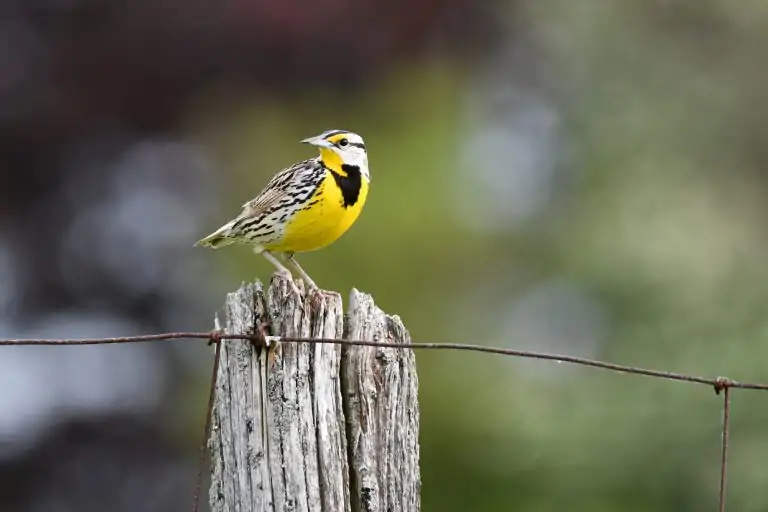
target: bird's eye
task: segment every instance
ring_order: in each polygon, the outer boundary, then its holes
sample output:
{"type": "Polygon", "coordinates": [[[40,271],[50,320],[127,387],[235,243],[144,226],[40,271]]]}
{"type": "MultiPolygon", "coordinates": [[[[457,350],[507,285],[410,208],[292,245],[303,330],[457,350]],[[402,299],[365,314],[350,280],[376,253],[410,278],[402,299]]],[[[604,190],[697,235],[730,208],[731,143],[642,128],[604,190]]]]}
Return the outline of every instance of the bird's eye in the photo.
{"type": "Polygon", "coordinates": [[[338,143],[340,147],[344,147],[348,146],[349,143],[347,139],[343,139],[338,143]]]}

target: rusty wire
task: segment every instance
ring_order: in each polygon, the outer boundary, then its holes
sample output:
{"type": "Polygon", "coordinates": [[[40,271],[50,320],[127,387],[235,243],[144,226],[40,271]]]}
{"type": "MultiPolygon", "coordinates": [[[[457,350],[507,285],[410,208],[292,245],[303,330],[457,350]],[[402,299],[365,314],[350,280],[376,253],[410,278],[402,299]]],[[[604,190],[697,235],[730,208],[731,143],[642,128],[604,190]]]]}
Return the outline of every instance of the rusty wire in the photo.
{"type": "MultiPolygon", "coordinates": [[[[624,373],[702,384],[718,389],[723,385],[723,377],[712,378],[624,365],[579,357],[472,344],[454,343],[393,343],[364,340],[353,340],[334,338],[305,338],[280,336],[272,338],[281,342],[298,343],[316,343],[396,348],[449,350],[488,353],[523,358],[546,360],[569,363],[624,373]]],[[[106,338],[60,339],[0,339],[0,345],[27,346],[32,345],[57,346],[112,344],[132,343],[182,339],[202,339],[211,340],[212,332],[171,332],[159,334],[106,338]]],[[[263,334],[226,334],[222,332],[214,335],[219,339],[237,339],[263,343],[264,339],[263,334]]],[[[742,382],[726,379],[726,387],[745,389],[768,390],[768,383],[742,382]]]]}
{"type": "MultiPolygon", "coordinates": [[[[277,336],[270,339],[278,342],[349,345],[371,347],[468,351],[523,358],[563,362],[617,372],[711,386],[717,394],[724,393],[720,476],[718,502],[720,512],[725,512],[727,479],[728,442],[730,423],[731,389],[768,390],[768,384],[736,381],[723,377],[712,378],[624,365],[579,357],[480,345],[457,343],[393,343],[364,340],[352,340],[333,338],[306,338],[277,336]]],[[[146,335],[106,338],[60,339],[0,339],[0,346],[70,346],[132,343],[182,339],[205,339],[216,345],[203,442],[200,451],[199,464],[193,500],[193,510],[197,512],[207,445],[210,432],[220,354],[220,341],[226,339],[246,340],[262,345],[267,341],[262,331],[255,334],[227,334],[221,331],[208,332],[175,332],[146,335]]]]}

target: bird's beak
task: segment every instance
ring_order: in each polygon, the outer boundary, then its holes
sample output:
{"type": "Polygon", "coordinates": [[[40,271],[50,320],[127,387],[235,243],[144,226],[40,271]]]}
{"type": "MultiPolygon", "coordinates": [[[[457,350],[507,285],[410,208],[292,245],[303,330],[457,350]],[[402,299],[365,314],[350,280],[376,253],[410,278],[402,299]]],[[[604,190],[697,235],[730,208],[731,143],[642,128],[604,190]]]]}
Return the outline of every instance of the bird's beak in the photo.
{"type": "Polygon", "coordinates": [[[327,141],[320,136],[311,137],[303,140],[301,142],[317,146],[323,148],[332,148],[334,145],[327,141]]]}

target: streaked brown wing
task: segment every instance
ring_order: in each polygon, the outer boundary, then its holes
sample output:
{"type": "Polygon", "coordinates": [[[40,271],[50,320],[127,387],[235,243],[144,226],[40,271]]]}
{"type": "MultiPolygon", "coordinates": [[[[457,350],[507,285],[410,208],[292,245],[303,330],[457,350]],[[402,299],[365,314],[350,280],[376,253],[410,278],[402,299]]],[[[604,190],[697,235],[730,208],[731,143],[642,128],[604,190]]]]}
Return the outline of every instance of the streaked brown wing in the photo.
{"type": "Polygon", "coordinates": [[[275,206],[284,197],[295,177],[300,171],[312,165],[312,159],[299,162],[277,173],[267,184],[257,197],[243,204],[243,211],[240,216],[243,217],[256,217],[261,213],[275,206]]]}

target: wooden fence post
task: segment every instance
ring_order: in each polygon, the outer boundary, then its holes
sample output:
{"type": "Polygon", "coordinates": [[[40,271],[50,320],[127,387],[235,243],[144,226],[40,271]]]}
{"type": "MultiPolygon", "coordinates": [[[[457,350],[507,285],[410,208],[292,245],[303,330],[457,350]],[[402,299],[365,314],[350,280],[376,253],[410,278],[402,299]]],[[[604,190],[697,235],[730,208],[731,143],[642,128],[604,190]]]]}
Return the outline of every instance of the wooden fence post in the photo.
{"type": "MultiPolygon", "coordinates": [[[[420,505],[418,384],[414,353],[409,349],[284,342],[266,352],[243,340],[223,340],[209,443],[211,466],[210,506],[213,512],[418,512],[420,505]]],[[[374,305],[372,298],[355,290],[350,295],[347,315],[343,313],[341,297],[328,291],[299,303],[282,277],[276,276],[266,294],[260,283],[246,284],[227,298],[224,317],[216,320],[230,334],[254,333],[262,322],[268,324],[273,336],[360,339],[388,342],[410,342],[408,333],[398,317],[386,315],[374,305]]]]}

